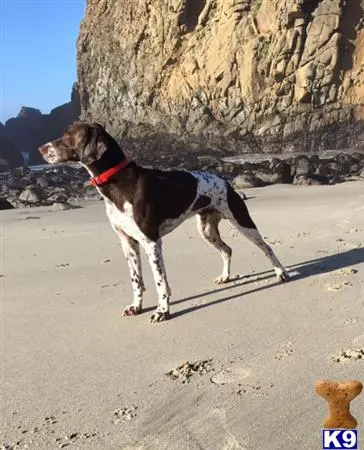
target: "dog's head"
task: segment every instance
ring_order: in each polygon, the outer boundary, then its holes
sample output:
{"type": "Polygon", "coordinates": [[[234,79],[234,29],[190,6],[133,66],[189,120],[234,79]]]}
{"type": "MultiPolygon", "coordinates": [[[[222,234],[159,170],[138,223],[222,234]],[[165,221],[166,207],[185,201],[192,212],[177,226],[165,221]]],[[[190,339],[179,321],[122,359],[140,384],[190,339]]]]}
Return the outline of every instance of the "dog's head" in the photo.
{"type": "Polygon", "coordinates": [[[100,124],[96,123],[79,122],[70,126],[61,138],[43,145],[38,148],[45,161],[51,164],[72,161],[78,161],[87,166],[99,160],[108,148],[108,143],[112,138],[100,124]]]}

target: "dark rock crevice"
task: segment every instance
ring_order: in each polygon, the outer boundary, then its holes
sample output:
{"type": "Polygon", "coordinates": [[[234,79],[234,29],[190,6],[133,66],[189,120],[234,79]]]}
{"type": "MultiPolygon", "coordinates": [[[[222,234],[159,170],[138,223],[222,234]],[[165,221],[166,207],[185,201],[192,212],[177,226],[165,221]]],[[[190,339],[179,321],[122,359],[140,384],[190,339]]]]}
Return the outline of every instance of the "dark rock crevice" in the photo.
{"type": "Polygon", "coordinates": [[[341,23],[340,30],[342,34],[342,38],[340,48],[340,68],[343,70],[351,70],[353,67],[353,55],[355,48],[354,42],[357,37],[359,25],[363,18],[363,14],[364,12],[360,0],[349,0],[344,7],[344,11],[341,23]]]}
{"type": "Polygon", "coordinates": [[[308,19],[308,20],[312,20],[312,16],[313,12],[317,9],[319,5],[322,0],[303,0],[301,7],[302,10],[306,15],[308,19]]]}
{"type": "Polygon", "coordinates": [[[207,0],[185,0],[185,3],[183,11],[179,18],[179,23],[177,24],[181,27],[184,27],[187,32],[193,31],[197,27],[199,17],[205,6],[207,0]]]}

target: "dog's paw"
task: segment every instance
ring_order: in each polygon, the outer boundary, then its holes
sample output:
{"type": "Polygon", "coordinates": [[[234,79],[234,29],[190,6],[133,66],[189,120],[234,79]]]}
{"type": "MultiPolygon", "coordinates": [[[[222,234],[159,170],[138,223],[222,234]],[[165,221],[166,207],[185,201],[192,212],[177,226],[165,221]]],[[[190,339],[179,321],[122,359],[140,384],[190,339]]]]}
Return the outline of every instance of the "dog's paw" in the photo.
{"type": "Polygon", "coordinates": [[[150,319],[151,324],[152,323],[155,323],[164,321],[169,320],[170,316],[169,311],[165,311],[165,312],[162,311],[157,309],[152,315],[150,319]]]}
{"type": "Polygon", "coordinates": [[[289,281],[289,275],[285,270],[281,270],[278,272],[277,270],[277,280],[282,283],[285,282],[289,281]]]}
{"type": "Polygon", "coordinates": [[[133,305],[127,305],[129,306],[125,307],[122,313],[122,316],[135,316],[141,313],[141,307],[137,307],[133,305]]]}
{"type": "Polygon", "coordinates": [[[221,276],[217,277],[214,281],[215,284],[222,284],[230,282],[230,277],[228,276],[221,276]]]}

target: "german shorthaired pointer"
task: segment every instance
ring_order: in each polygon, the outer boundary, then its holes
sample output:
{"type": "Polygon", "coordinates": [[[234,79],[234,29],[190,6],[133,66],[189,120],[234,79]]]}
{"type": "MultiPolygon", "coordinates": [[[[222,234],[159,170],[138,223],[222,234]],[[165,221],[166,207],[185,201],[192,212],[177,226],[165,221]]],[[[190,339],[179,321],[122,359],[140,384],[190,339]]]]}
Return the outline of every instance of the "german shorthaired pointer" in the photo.
{"type": "Polygon", "coordinates": [[[262,250],[273,266],[279,281],[288,281],[288,275],[270,247],[265,243],[250,216],[244,201],[233,189],[228,182],[217,176],[203,172],[193,171],[189,172],[175,170],[165,171],[140,167],[136,163],[128,161],[118,143],[99,124],[80,122],[71,126],[60,139],[47,143],[39,148],[41,154],[48,163],[59,163],[69,161],[79,161],[91,175],[90,183],[98,189],[105,201],[107,214],[113,228],[119,236],[128,265],[134,294],[133,303],[124,309],[123,315],[132,316],[139,314],[142,310],[143,283],[139,244],[144,248],[152,269],[158,295],[158,306],[151,318],[151,322],[159,322],[169,318],[169,301],[171,293],[166,276],[162,253],[162,237],[174,229],[192,215],[196,215],[198,229],[204,239],[220,252],[223,262],[222,274],[215,281],[220,284],[230,281],[230,263],[232,250],[220,237],[218,226],[221,219],[226,217],[245,236],[262,250]]]}

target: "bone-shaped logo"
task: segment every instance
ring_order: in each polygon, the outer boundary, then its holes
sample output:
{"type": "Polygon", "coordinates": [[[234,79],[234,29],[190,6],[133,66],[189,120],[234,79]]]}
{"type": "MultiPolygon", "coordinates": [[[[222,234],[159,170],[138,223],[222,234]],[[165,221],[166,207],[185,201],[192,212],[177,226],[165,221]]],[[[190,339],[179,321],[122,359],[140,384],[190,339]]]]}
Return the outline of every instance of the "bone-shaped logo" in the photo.
{"type": "Polygon", "coordinates": [[[337,382],[325,380],[321,380],[316,383],[316,392],[328,402],[328,415],[324,418],[323,423],[324,428],[331,429],[356,429],[358,422],[350,413],[350,402],[361,393],[363,386],[361,382],[349,380],[342,382],[337,382]]]}

